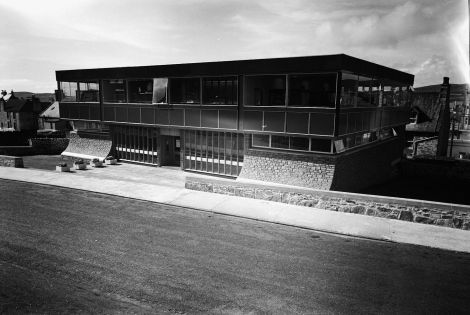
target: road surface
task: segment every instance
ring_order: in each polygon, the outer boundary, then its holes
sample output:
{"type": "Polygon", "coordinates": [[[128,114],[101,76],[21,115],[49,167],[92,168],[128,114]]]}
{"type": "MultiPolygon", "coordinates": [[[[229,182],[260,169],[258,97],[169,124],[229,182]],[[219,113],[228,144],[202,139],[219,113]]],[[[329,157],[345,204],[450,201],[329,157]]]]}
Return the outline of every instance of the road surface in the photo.
{"type": "Polygon", "coordinates": [[[256,313],[293,314],[297,313],[338,314],[383,314],[466,313],[470,308],[470,255],[415,246],[344,237],[273,224],[94,193],[43,185],[0,180],[0,313],[82,313],[189,314],[208,313],[237,314],[256,313]]]}

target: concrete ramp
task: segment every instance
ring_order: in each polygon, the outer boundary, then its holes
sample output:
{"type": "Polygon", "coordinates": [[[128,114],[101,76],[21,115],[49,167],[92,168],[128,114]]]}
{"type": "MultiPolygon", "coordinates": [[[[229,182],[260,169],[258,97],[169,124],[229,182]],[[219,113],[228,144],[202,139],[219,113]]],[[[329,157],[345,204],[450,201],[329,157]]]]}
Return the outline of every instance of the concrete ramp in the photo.
{"type": "Polygon", "coordinates": [[[103,160],[109,155],[111,154],[112,148],[112,140],[101,139],[83,138],[78,136],[76,137],[71,137],[68,146],[65,150],[61,155],[65,157],[77,158],[89,160],[96,158],[103,160]]]}

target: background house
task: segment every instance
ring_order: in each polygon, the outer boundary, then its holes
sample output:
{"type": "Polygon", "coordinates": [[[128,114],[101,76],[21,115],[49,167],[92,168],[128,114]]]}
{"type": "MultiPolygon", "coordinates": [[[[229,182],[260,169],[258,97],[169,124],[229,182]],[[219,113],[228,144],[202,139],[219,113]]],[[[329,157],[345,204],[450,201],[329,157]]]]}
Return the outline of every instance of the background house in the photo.
{"type": "MultiPolygon", "coordinates": [[[[414,89],[410,121],[406,128],[407,139],[410,147],[409,151],[410,155],[419,156],[458,156],[463,150],[458,146],[465,146],[465,142],[470,141],[469,110],[469,105],[468,88],[467,84],[449,84],[448,79],[443,84],[420,87],[414,89]]],[[[468,146],[467,152],[470,152],[470,144],[468,146]]]]}
{"type": "Polygon", "coordinates": [[[33,131],[38,129],[38,117],[41,112],[51,104],[51,97],[53,94],[44,93],[37,96],[35,94],[28,92],[13,92],[7,93],[4,89],[1,93],[0,104],[0,130],[19,131],[33,131]]]}

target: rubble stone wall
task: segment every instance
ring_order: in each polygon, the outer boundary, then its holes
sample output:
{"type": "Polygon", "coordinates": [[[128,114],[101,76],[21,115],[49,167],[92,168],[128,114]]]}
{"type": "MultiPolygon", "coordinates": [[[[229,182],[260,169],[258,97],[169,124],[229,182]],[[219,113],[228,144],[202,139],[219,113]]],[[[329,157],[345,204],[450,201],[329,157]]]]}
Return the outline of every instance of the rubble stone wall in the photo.
{"type": "Polygon", "coordinates": [[[244,157],[244,165],[238,178],[257,180],[316,189],[350,191],[358,191],[369,186],[385,181],[398,174],[397,166],[402,156],[404,140],[401,136],[365,146],[337,155],[303,153],[286,152],[251,149],[246,150],[244,157]]]}
{"type": "Polygon", "coordinates": [[[313,188],[320,189],[330,189],[333,179],[335,168],[335,158],[325,155],[303,155],[292,153],[284,153],[272,151],[257,150],[249,149],[244,156],[244,165],[239,176],[241,178],[251,179],[284,184],[313,188]]]}
{"type": "Polygon", "coordinates": [[[10,156],[4,155],[0,155],[0,167],[9,167],[22,168],[23,166],[23,159],[20,157],[10,156]]]}
{"type": "MultiPolygon", "coordinates": [[[[416,156],[436,156],[437,152],[438,139],[431,139],[433,140],[424,141],[417,144],[416,152],[416,156]]],[[[428,137],[414,137],[413,141],[425,140],[428,137]]]]}
{"type": "Polygon", "coordinates": [[[348,193],[308,189],[268,186],[237,182],[232,180],[210,179],[191,177],[187,177],[185,187],[189,189],[207,192],[265,200],[332,211],[351,213],[418,223],[435,225],[466,230],[470,230],[470,207],[449,204],[435,203],[416,200],[405,199],[348,193]]]}

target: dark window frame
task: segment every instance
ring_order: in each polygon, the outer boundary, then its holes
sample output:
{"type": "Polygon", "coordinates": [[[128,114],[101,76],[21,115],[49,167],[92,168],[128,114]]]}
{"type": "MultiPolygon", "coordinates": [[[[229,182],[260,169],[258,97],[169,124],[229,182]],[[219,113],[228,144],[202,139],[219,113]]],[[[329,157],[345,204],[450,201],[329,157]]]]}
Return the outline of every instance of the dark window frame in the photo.
{"type": "MultiPolygon", "coordinates": [[[[59,83],[59,89],[61,92],[61,98],[60,102],[69,103],[100,103],[100,94],[102,90],[101,81],[102,80],[97,79],[96,80],[76,81],[58,81],[59,83]],[[81,99],[82,94],[81,93],[80,84],[85,84],[88,83],[94,83],[98,85],[98,90],[95,92],[97,92],[96,101],[82,100],[81,99]],[[69,87],[72,82],[76,85],[75,96],[75,100],[64,100],[65,96],[65,92],[63,94],[62,83],[69,83],[69,87]]],[[[90,90],[83,90],[86,91],[92,91],[90,90]]]]}
{"type": "Polygon", "coordinates": [[[168,104],[182,105],[193,106],[198,106],[202,105],[202,77],[200,76],[189,76],[187,77],[168,77],[169,80],[168,85],[167,92],[168,90],[168,104]],[[199,83],[198,95],[199,99],[198,102],[177,102],[173,100],[175,94],[173,90],[174,80],[183,80],[185,79],[197,79],[199,83]]]}
{"type": "MultiPolygon", "coordinates": [[[[202,76],[201,79],[201,103],[202,105],[213,106],[238,106],[239,104],[239,83],[238,76],[234,75],[224,75],[222,76],[202,76]],[[221,82],[223,81],[228,82],[226,81],[231,81],[236,83],[235,91],[233,91],[234,88],[232,84],[232,94],[230,99],[235,100],[230,103],[225,102],[223,103],[215,103],[206,102],[205,96],[206,98],[205,86],[206,88],[205,82],[209,79],[215,79],[212,81],[217,81],[221,82]],[[217,79],[222,79],[225,78],[228,80],[216,80],[217,79]],[[229,80],[230,78],[233,80],[229,80]]],[[[220,82],[219,84],[219,89],[220,87],[220,82]]]]}
{"type": "Polygon", "coordinates": [[[332,154],[332,139],[328,138],[319,138],[304,136],[290,135],[286,135],[281,133],[277,134],[261,134],[255,133],[257,134],[251,134],[250,144],[251,148],[260,149],[265,149],[279,151],[290,152],[313,153],[332,154]],[[323,140],[330,141],[330,146],[329,151],[320,151],[312,150],[312,140],[323,140]],[[299,138],[308,139],[308,150],[292,149],[292,138],[299,138]],[[288,148],[274,147],[272,137],[281,137],[288,138],[288,148]],[[254,144],[254,135],[259,136],[268,136],[269,141],[268,142],[268,146],[263,146],[254,144]]]}

